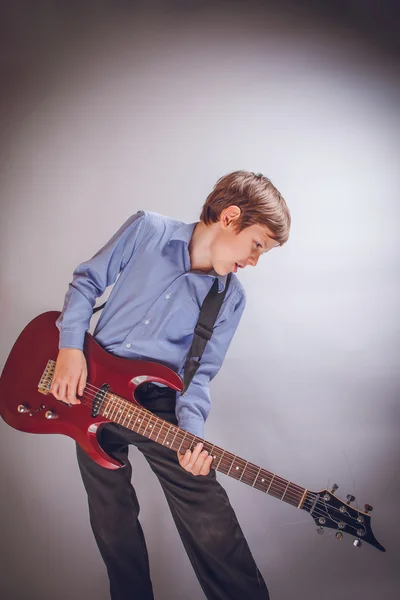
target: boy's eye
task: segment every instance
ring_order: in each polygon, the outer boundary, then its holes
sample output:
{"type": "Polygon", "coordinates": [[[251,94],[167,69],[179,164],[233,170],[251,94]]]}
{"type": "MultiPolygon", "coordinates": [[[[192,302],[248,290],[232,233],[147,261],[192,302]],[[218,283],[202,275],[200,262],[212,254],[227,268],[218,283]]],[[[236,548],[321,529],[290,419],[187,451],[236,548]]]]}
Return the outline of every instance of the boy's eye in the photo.
{"type": "MultiPolygon", "coordinates": [[[[256,241],[255,242],[257,250],[258,248],[262,248],[262,244],[256,241]]],[[[267,251],[265,251],[261,253],[261,256],[267,253],[267,251]]]]}

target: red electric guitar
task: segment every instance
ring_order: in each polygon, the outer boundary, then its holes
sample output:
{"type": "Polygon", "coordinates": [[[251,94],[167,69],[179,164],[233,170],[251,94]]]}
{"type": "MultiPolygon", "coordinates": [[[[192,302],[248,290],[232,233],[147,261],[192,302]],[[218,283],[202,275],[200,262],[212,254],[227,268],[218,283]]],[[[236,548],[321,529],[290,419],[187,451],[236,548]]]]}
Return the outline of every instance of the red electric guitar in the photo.
{"type": "Polygon", "coordinates": [[[136,388],[144,382],[160,382],[179,392],[183,389],[182,380],[174,371],[159,363],[119,358],[103,350],[90,334],[86,334],[84,351],[88,368],[87,383],[79,405],[69,406],[49,394],[58,350],[59,332],[55,324],[60,312],[51,311],[39,315],[26,326],[14,345],[5,365],[0,381],[0,414],[6,423],[18,430],[33,433],[60,433],[72,437],[97,463],[106,468],[117,469],[124,466],[107,454],[98,443],[96,434],[99,427],[108,422],[115,422],[175,451],[191,449],[200,441],[204,442],[204,447],[213,457],[212,467],[220,472],[309,513],[321,532],[325,526],[336,530],[336,537],[341,540],[345,532],[355,538],[354,546],[362,546],[362,540],[383,552],[385,548],[376,540],[371,530],[369,513],[373,508],[367,504],[362,511],[350,505],[356,499],[349,494],[345,502],[335,495],[336,483],[331,490],[310,491],[194,435],[154,415],[138,403],[134,398],[136,388]]]}

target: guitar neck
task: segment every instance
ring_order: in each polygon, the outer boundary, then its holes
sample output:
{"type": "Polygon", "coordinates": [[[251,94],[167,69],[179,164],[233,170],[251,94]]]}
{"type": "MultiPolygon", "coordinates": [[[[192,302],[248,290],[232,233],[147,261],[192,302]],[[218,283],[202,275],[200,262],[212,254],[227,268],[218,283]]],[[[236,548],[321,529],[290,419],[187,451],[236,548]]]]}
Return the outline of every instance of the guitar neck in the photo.
{"type": "Polygon", "coordinates": [[[148,410],[138,405],[132,403],[114,394],[106,393],[99,412],[108,419],[175,451],[183,453],[188,449],[192,450],[199,442],[203,442],[203,448],[214,457],[211,467],[220,472],[298,508],[302,508],[307,495],[306,489],[227,451],[184,430],[155,415],[148,410]]]}

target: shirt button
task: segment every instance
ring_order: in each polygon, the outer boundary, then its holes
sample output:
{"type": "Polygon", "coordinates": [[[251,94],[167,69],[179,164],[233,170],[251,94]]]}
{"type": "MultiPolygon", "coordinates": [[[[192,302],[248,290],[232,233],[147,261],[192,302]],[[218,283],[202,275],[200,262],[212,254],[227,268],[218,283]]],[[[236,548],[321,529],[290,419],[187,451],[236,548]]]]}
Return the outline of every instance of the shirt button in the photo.
{"type": "Polygon", "coordinates": [[[171,294],[168,294],[164,297],[167,299],[169,299],[171,296],[171,294]]]}
{"type": "Polygon", "coordinates": [[[127,343],[126,346],[126,348],[130,348],[131,347],[131,343],[127,343]]]}
{"type": "Polygon", "coordinates": [[[145,325],[148,325],[150,323],[150,319],[146,319],[144,322],[145,325]]]}

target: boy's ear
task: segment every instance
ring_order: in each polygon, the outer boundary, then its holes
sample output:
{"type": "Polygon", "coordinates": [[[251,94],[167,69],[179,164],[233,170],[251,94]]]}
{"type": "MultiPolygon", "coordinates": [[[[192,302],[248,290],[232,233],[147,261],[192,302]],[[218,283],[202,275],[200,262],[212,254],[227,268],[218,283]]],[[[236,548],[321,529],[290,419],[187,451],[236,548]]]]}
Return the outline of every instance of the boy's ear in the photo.
{"type": "Polygon", "coordinates": [[[225,225],[229,226],[235,226],[241,214],[241,210],[238,206],[234,205],[232,205],[223,211],[223,220],[225,225]]]}

